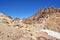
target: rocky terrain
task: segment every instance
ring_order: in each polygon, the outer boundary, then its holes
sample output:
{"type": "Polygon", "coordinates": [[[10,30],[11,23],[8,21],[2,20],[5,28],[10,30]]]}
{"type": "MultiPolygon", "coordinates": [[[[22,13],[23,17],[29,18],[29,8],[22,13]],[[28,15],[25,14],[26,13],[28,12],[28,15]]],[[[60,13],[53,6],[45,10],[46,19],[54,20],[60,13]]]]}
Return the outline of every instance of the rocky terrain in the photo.
{"type": "Polygon", "coordinates": [[[55,31],[60,32],[60,20],[59,22],[60,18],[60,9],[59,8],[57,9],[53,7],[52,7],[45,9],[41,9],[34,15],[28,18],[24,19],[24,21],[23,22],[27,24],[37,24],[35,23],[39,24],[43,24],[44,25],[43,28],[46,29],[54,30],[55,31]],[[45,22],[44,24],[42,23],[45,22]]]}
{"type": "Polygon", "coordinates": [[[0,13],[0,40],[60,40],[60,9],[59,8],[57,9],[53,7],[46,9],[41,9],[34,15],[30,17],[23,19],[17,18],[13,18],[9,16],[4,15],[6,14],[0,13]]]}

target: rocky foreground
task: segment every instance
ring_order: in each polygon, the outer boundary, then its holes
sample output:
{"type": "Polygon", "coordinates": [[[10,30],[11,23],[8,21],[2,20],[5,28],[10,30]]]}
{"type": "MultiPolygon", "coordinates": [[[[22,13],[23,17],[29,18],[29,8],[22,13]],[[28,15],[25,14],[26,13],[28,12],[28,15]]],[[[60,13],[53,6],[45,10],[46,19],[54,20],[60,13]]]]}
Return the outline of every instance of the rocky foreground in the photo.
{"type": "Polygon", "coordinates": [[[48,9],[43,9],[39,10],[36,14],[28,18],[22,19],[17,18],[13,19],[12,17],[4,15],[3,13],[0,13],[0,40],[60,40],[60,9],[57,9],[52,7],[48,9]]]}

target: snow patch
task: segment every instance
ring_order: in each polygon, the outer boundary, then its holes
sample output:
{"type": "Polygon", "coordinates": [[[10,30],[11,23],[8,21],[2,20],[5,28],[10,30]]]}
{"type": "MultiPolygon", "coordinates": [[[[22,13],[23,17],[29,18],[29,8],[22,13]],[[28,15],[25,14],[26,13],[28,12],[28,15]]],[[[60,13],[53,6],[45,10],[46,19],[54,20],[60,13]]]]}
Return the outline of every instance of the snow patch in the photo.
{"type": "Polygon", "coordinates": [[[17,28],[18,28],[18,26],[14,27],[17,28]]]}
{"type": "Polygon", "coordinates": [[[21,18],[20,22],[24,21],[22,20],[21,18]]]}
{"type": "Polygon", "coordinates": [[[47,32],[48,34],[49,35],[55,37],[59,39],[60,39],[60,33],[50,30],[46,29],[40,31],[47,32]]]}

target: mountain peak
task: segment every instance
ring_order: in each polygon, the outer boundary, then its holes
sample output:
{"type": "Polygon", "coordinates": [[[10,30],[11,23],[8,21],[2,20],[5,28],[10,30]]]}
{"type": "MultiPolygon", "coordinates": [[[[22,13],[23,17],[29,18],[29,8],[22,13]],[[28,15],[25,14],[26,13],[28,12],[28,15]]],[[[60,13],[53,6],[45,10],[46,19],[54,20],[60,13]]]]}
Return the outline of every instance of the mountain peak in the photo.
{"type": "Polygon", "coordinates": [[[32,21],[31,22],[35,20],[36,21],[40,20],[42,18],[46,18],[44,17],[48,18],[48,14],[49,16],[53,14],[60,13],[60,9],[57,9],[53,7],[49,7],[51,8],[47,8],[38,10],[38,12],[32,16],[26,19],[28,20],[32,21]]]}

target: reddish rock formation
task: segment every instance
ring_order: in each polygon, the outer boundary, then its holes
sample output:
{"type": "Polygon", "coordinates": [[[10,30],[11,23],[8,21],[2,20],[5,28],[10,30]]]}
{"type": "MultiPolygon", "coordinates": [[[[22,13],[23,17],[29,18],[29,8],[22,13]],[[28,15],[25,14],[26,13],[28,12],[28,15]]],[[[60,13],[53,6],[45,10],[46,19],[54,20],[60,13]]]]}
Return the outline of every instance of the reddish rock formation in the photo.
{"type": "Polygon", "coordinates": [[[41,9],[34,15],[28,18],[24,19],[24,21],[23,22],[28,24],[41,23],[41,25],[44,20],[45,22],[44,29],[47,29],[45,28],[52,30],[60,32],[60,24],[59,26],[60,22],[59,19],[60,21],[60,15],[59,17],[60,13],[60,9],[57,9],[53,7],[51,7],[47,9],[41,9]]]}
{"type": "Polygon", "coordinates": [[[29,24],[29,23],[33,23],[40,22],[40,19],[44,18],[42,19],[47,18],[51,15],[57,12],[60,12],[60,9],[57,9],[53,7],[51,7],[47,9],[41,9],[34,15],[28,18],[24,19],[24,21],[22,22],[29,24]]]}

